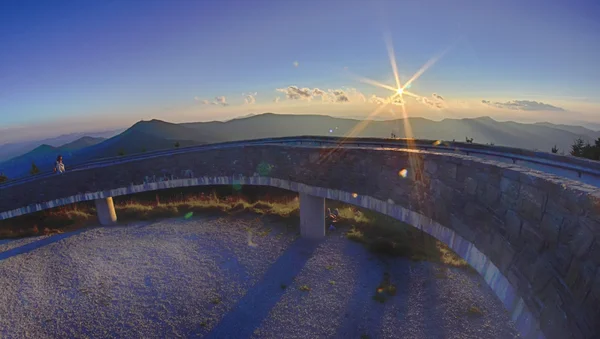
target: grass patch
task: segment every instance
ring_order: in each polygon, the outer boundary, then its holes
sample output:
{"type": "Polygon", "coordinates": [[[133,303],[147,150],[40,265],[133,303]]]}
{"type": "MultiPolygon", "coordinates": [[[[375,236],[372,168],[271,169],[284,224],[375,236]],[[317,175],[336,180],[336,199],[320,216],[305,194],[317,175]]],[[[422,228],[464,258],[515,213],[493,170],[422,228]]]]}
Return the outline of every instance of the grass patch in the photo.
{"type": "Polygon", "coordinates": [[[483,314],[482,310],[475,306],[470,306],[467,312],[469,315],[476,316],[482,316],[483,314]]]}
{"type": "Polygon", "coordinates": [[[338,224],[351,226],[345,234],[348,239],[363,244],[374,254],[396,257],[406,257],[416,261],[430,261],[453,267],[466,268],[474,272],[467,263],[443,243],[418,229],[387,216],[374,212],[353,207],[344,206],[338,203],[331,202],[332,207],[338,205],[340,219],[338,224]]]}
{"type": "MultiPolygon", "coordinates": [[[[115,198],[115,208],[119,221],[152,220],[166,218],[181,217],[187,219],[191,218],[196,214],[224,214],[253,213],[264,216],[274,216],[299,220],[299,201],[298,196],[284,193],[261,195],[255,191],[248,191],[244,197],[240,194],[219,195],[223,188],[206,193],[197,193],[199,190],[171,190],[138,194],[127,197],[115,198]]],[[[441,263],[448,266],[466,268],[474,271],[469,265],[446,246],[432,237],[409,225],[405,224],[385,215],[332,201],[327,201],[327,206],[340,212],[336,228],[341,231],[349,228],[345,235],[349,239],[365,245],[372,253],[397,257],[407,257],[415,261],[424,260],[441,263]]],[[[96,212],[93,202],[86,202],[52,209],[8,220],[0,221],[0,239],[56,234],[88,226],[97,224],[96,212]]],[[[256,236],[265,237],[271,233],[271,229],[267,228],[258,232],[256,236]]],[[[328,266],[328,271],[334,267],[328,266]]]]}
{"type": "Polygon", "coordinates": [[[303,285],[299,287],[299,290],[306,292],[310,291],[311,290],[310,287],[307,286],[307,285],[303,285]]]}

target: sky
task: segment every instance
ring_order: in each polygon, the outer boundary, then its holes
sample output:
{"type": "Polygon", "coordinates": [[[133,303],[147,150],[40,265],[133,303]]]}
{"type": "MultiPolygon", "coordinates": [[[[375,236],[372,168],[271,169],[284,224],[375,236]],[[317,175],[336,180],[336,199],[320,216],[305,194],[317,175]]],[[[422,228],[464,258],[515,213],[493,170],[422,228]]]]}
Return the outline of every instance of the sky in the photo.
{"type": "Polygon", "coordinates": [[[273,0],[159,1],[153,0],[45,1],[0,1],[0,143],[44,135],[125,127],[140,120],[158,119],[175,122],[225,120],[241,115],[263,113],[309,113],[356,117],[398,118],[406,115],[436,119],[490,116],[498,120],[541,121],[586,125],[600,122],[600,2],[592,0],[548,1],[530,0],[474,1],[332,0],[277,1],[273,0]],[[425,65],[429,66],[406,88],[406,82],[425,65]],[[407,93],[390,99],[399,85],[407,93]],[[395,79],[391,58],[396,61],[399,84],[395,79]],[[386,84],[383,89],[367,79],[386,84]]]}

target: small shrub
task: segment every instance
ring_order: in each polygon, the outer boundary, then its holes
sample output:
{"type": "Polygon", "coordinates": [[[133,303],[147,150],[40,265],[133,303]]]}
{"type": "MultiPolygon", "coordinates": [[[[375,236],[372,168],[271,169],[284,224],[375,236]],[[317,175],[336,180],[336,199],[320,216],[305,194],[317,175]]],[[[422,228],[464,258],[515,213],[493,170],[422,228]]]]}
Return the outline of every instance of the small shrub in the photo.
{"type": "Polygon", "coordinates": [[[310,287],[307,286],[307,285],[304,285],[300,286],[299,290],[307,292],[311,290],[310,287]]]}
{"type": "Polygon", "coordinates": [[[346,233],[346,237],[351,240],[361,243],[366,243],[366,240],[363,233],[359,230],[357,228],[353,227],[350,231],[346,233]]]}
{"type": "Polygon", "coordinates": [[[483,315],[483,313],[479,308],[475,306],[471,306],[468,310],[468,314],[470,315],[479,316],[483,315]]]}

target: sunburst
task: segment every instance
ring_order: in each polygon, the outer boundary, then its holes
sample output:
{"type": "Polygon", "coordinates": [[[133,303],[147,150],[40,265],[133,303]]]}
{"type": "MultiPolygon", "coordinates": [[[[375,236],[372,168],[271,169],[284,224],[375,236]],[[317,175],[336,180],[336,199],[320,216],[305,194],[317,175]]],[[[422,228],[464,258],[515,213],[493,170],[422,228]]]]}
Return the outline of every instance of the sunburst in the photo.
{"type": "MultiPolygon", "coordinates": [[[[396,85],[395,87],[369,78],[353,74],[360,82],[388,90],[392,92],[383,103],[368,115],[366,119],[360,122],[341,139],[340,144],[343,144],[347,139],[355,137],[369,125],[371,120],[386,108],[390,104],[401,106],[401,111],[404,130],[407,143],[409,148],[414,148],[412,128],[408,119],[408,114],[405,104],[404,96],[420,99],[422,97],[408,90],[417,79],[421,76],[443,56],[449,50],[444,50],[443,52],[427,61],[404,85],[402,85],[397,65],[392,41],[389,34],[384,36],[384,40],[387,48],[390,64],[396,85]]],[[[323,160],[327,159],[332,153],[341,149],[341,147],[335,147],[324,156],[323,160]]],[[[392,113],[397,114],[392,108],[392,113]]]]}

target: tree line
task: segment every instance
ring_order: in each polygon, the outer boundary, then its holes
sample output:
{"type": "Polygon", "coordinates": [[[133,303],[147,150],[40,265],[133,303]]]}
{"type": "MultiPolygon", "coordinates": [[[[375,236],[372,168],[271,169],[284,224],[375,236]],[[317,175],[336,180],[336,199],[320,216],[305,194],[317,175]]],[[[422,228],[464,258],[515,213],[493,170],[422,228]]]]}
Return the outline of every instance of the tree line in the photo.
{"type": "MultiPolygon", "coordinates": [[[[571,146],[570,154],[573,156],[593,160],[600,161],[600,138],[597,139],[593,144],[589,142],[585,142],[582,138],[577,138],[571,146]]],[[[551,150],[552,153],[558,153],[558,149],[555,145],[551,150]]]]}

